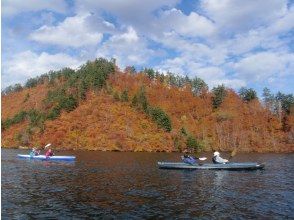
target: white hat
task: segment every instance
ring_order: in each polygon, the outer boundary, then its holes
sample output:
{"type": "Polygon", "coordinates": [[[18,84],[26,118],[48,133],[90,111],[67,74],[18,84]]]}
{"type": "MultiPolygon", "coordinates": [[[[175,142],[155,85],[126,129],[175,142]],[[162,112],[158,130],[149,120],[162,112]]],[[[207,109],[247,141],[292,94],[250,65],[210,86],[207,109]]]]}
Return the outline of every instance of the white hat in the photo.
{"type": "Polygon", "coordinates": [[[216,151],[215,153],[214,151],[214,156],[216,156],[220,155],[220,153],[216,151]]]}

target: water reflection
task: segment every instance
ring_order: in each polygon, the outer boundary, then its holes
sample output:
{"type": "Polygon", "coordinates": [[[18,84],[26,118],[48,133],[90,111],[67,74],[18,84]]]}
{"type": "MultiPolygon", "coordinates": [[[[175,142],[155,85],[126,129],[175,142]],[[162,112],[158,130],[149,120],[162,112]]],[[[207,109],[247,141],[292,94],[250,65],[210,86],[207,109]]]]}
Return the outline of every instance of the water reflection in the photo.
{"type": "Polygon", "coordinates": [[[217,187],[221,187],[219,186],[223,185],[223,181],[226,181],[226,179],[225,179],[228,174],[228,171],[217,171],[213,172],[215,173],[214,177],[214,181],[213,181],[215,186],[217,187]]]}

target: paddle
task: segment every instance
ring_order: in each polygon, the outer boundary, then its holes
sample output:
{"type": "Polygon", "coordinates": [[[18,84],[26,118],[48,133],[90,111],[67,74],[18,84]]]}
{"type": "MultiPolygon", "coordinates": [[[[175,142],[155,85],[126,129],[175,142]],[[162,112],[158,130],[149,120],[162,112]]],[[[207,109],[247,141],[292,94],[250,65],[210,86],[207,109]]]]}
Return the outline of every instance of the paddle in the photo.
{"type": "Polygon", "coordinates": [[[200,160],[203,161],[207,159],[206,157],[199,157],[200,152],[198,150],[195,154],[194,152],[194,156],[200,160]]]}
{"type": "Polygon", "coordinates": [[[229,159],[229,160],[233,158],[236,154],[237,152],[237,148],[233,148],[235,149],[231,152],[229,159]]]}
{"type": "Polygon", "coordinates": [[[207,159],[206,157],[201,157],[203,158],[199,158],[199,160],[203,161],[207,159]]]}
{"type": "Polygon", "coordinates": [[[51,143],[47,144],[44,148],[45,149],[50,146],[51,146],[51,143]]]}

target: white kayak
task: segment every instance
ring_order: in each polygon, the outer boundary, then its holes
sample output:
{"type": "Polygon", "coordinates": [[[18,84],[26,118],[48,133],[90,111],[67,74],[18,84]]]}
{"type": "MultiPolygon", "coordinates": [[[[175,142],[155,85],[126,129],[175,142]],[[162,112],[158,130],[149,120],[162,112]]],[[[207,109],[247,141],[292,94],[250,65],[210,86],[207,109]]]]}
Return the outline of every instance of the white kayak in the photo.
{"type": "Polygon", "coordinates": [[[30,159],[47,160],[56,160],[71,161],[75,160],[76,157],[74,156],[53,156],[47,157],[44,155],[32,156],[32,157],[29,155],[25,155],[19,154],[17,155],[19,158],[30,159]]]}

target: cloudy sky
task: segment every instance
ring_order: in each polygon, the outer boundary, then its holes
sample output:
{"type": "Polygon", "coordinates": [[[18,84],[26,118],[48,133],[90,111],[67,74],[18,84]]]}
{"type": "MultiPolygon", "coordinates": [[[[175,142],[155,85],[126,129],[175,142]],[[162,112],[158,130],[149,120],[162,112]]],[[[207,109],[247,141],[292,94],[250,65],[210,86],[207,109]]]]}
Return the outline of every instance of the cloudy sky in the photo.
{"type": "Polygon", "coordinates": [[[135,0],[30,0],[2,0],[2,88],[17,82],[23,83],[27,79],[49,71],[67,67],[76,68],[87,60],[91,60],[97,57],[116,58],[118,65],[122,68],[129,65],[133,65],[139,70],[144,67],[151,67],[163,71],[168,71],[192,77],[197,76],[205,80],[211,88],[219,84],[224,84],[235,89],[245,86],[254,88],[260,93],[265,85],[275,92],[294,93],[294,0],[187,0],[151,0],[147,1],[135,0]]]}

